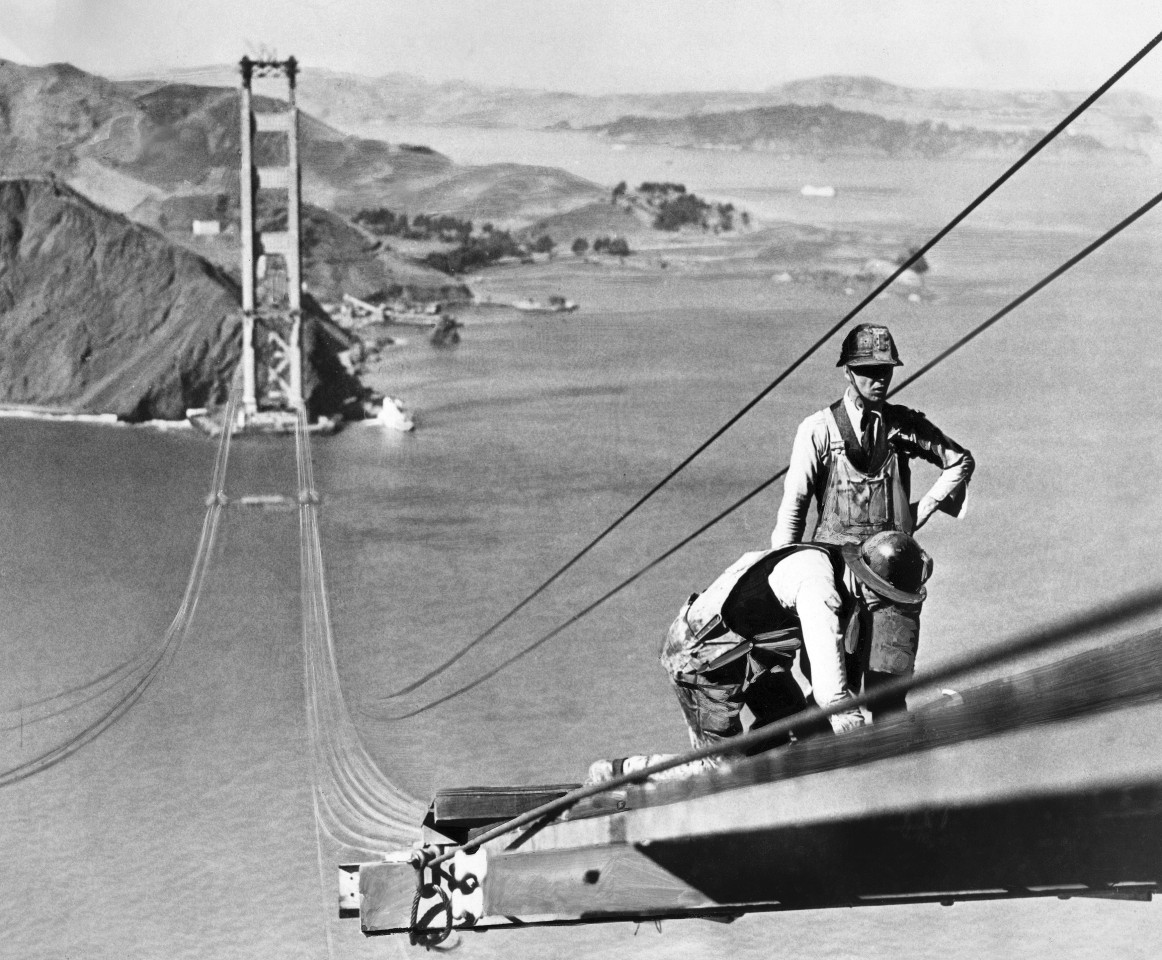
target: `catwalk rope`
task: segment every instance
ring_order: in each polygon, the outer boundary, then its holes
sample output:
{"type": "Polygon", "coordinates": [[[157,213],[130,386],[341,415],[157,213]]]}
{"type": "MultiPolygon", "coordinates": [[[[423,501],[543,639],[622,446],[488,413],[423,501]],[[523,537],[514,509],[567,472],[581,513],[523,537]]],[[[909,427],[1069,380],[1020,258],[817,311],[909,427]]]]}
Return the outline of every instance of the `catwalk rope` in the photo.
{"type": "Polygon", "coordinates": [[[318,522],[319,497],[314,480],[309,436],[305,415],[300,410],[295,432],[298,485],[301,568],[302,628],[307,726],[314,775],[313,786],[318,826],[337,844],[372,853],[415,841],[424,805],[398,788],[380,770],[363,746],[346,706],[338,674],[318,522]]]}
{"type": "MultiPolygon", "coordinates": [[[[66,759],[98,737],[124,716],[168,666],[187,635],[202,593],[226,499],[224,489],[230,450],[231,430],[223,429],[217,450],[212,478],[197,548],[184,593],[176,614],[162,637],[134,657],[92,680],[50,696],[0,712],[0,729],[9,730],[28,727],[56,717],[75,714],[89,707],[95,715],[87,718],[81,728],[33,756],[0,770],[0,788],[25,780],[66,759]]],[[[233,423],[237,407],[237,386],[235,382],[225,409],[226,425],[233,423]]]]}
{"type": "Polygon", "coordinates": [[[962,222],[1068,127],[1162,41],[1160,32],[1125,63],[929,239],[898,264],[895,270],[785,368],[757,394],[630,506],[502,616],[448,657],[409,683],[382,696],[386,700],[406,695],[448,670],[473,649],[490,637],[568,571],[746,415],[752,409],[829,341],[838,332],[884,292],[905,272],[962,222]]]}
{"type": "MultiPolygon", "coordinates": [[[[517,661],[531,653],[598,608],[771,486],[785,475],[788,468],[784,466],[757,486],[722,510],[712,518],[556,627],[456,689],[411,709],[389,714],[363,711],[367,716],[382,720],[400,720],[417,716],[452,700],[478,687],[517,661]]],[[[892,389],[888,396],[894,396],[939,365],[1040,291],[1101,247],[1162,202],[1162,192],[1160,192],[981,323],[892,389]]]]}

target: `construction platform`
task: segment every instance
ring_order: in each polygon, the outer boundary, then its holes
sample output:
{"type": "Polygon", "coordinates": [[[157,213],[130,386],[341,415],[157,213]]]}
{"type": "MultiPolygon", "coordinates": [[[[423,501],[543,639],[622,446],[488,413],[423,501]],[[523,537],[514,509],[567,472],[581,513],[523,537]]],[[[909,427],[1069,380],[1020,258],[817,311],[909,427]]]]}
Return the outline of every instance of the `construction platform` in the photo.
{"type": "Polygon", "coordinates": [[[749,912],[1052,896],[1150,900],[1162,875],[1162,633],[1157,631],[1006,679],[945,696],[911,712],[841,736],[821,735],[732,763],[701,776],[627,786],[579,801],[566,811],[475,847],[471,841],[488,827],[568,792],[570,785],[516,788],[463,788],[437,793],[423,827],[429,858],[405,849],[374,862],[340,867],[340,914],[359,917],[364,934],[429,933],[435,928],[470,930],[696,917],[728,920],[749,912]],[[430,852],[455,851],[447,861],[430,865],[430,852]]]}
{"type": "MultiPolygon", "coordinates": [[[[250,414],[244,418],[237,417],[232,431],[233,435],[248,434],[275,434],[286,435],[295,433],[298,416],[294,410],[267,410],[250,414]]],[[[213,437],[219,437],[223,430],[224,411],[211,411],[205,408],[191,408],[186,411],[187,420],[196,428],[213,437]]],[[[321,416],[307,424],[308,431],[314,434],[329,435],[338,431],[342,423],[341,418],[321,416]]]]}

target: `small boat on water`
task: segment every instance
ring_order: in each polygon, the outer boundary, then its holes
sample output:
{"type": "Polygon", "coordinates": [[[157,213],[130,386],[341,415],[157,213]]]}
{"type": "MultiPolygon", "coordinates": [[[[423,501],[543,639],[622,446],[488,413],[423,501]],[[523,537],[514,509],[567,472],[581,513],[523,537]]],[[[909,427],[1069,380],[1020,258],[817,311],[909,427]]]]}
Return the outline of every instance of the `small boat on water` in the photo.
{"type": "Polygon", "coordinates": [[[547,303],[530,299],[525,299],[514,302],[512,307],[523,312],[550,313],[573,312],[579,309],[579,304],[560,296],[550,296],[547,303]]]}
{"type": "Polygon", "coordinates": [[[836,190],[834,186],[824,186],[804,185],[799,193],[804,197],[833,198],[836,196],[836,190]]]}
{"type": "Polygon", "coordinates": [[[414,419],[399,400],[391,397],[385,397],[381,406],[376,410],[375,422],[384,428],[402,432],[411,432],[415,426],[414,419]]]}

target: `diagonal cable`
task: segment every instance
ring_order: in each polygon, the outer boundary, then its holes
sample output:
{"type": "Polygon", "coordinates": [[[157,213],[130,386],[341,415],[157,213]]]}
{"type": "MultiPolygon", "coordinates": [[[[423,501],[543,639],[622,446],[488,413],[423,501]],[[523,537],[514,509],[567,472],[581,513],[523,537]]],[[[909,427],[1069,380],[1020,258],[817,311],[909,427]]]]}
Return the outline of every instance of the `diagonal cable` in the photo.
{"type": "Polygon", "coordinates": [[[489,637],[569,570],[650,499],[821,348],[840,330],[967,217],[1061,133],[1162,41],[1160,32],[1102,84],[932,237],[900,263],[896,269],[718,429],[587,544],[498,620],[452,655],[409,684],[383,695],[380,699],[392,699],[413,691],[452,666],[470,651],[489,637]]]}
{"type": "MultiPolygon", "coordinates": [[[[659,565],[679,550],[769,487],[789,469],[785,466],[673,546],[625,579],[562,624],[463,686],[422,706],[406,712],[384,716],[368,715],[384,720],[400,720],[416,716],[472,690],[556,636],[659,565]]],[[[927,373],[1095,251],[1162,202],[1161,191],[1143,205],[1044,277],[896,386],[888,395],[892,397],[927,373]]]]}

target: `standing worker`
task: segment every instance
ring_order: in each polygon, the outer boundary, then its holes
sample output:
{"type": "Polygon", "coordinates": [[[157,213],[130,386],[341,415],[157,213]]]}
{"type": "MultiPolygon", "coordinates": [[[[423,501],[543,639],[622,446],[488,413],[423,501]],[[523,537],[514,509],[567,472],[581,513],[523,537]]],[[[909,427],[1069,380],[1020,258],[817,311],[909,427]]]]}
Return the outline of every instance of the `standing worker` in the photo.
{"type": "MultiPolygon", "coordinates": [[[[975,465],[971,454],[932,424],[921,412],[885,402],[895,366],[902,365],[890,330],[881,324],[861,324],[852,329],[844,340],[837,366],[845,368],[847,386],[842,398],[805,419],[797,430],[772,540],[773,548],[804,542],[808,510],[813,500],[819,512],[810,541],[836,550],[864,543],[875,535],[890,531],[909,535],[923,526],[936,511],[961,516],[968,483],[975,465]],[[910,503],[910,460],[924,459],[942,470],[929,491],[915,504],[910,503]]],[[[912,674],[918,644],[920,603],[910,606],[890,605],[869,612],[862,625],[862,643],[849,636],[849,684],[857,691],[861,675],[865,691],[895,676],[912,674]]],[[[880,552],[894,550],[891,537],[877,545],[880,552]]],[[[902,696],[886,708],[904,709],[902,696]]],[[[896,548],[911,549],[901,541],[896,548]]],[[[849,573],[849,588],[856,589],[849,573]]]]}

